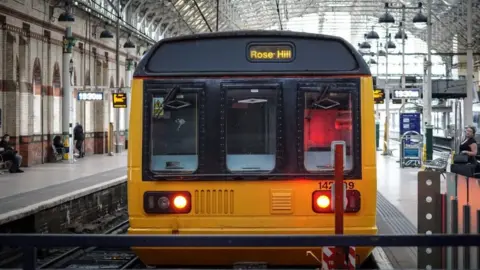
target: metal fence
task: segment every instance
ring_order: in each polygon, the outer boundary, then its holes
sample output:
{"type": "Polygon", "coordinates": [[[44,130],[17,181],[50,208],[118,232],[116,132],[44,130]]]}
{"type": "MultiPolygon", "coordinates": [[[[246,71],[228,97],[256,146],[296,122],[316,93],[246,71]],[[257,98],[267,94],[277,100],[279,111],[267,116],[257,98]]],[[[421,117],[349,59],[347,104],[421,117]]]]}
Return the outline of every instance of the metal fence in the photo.
{"type": "MultiPolygon", "coordinates": [[[[418,172],[418,234],[428,235],[432,234],[455,235],[464,237],[468,239],[479,237],[480,232],[480,179],[471,178],[452,173],[448,173],[443,178],[439,172],[418,172]]],[[[433,247],[418,248],[418,269],[426,269],[430,266],[435,269],[480,269],[480,242],[473,246],[464,245],[464,247],[448,244],[444,244],[433,247]]]]}

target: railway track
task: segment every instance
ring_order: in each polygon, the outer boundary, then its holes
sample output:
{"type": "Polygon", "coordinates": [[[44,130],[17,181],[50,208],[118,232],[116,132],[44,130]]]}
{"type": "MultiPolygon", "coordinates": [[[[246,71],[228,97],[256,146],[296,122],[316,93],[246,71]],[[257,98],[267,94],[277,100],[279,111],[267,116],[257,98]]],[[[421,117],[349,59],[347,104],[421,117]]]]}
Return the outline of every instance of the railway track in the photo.
{"type": "MultiPolygon", "coordinates": [[[[77,248],[70,249],[49,260],[39,264],[39,269],[66,269],[64,268],[73,269],[128,269],[137,266],[141,264],[136,255],[128,249],[91,247],[85,248],[75,247],[77,248]]],[[[125,234],[129,226],[128,220],[122,222],[116,226],[104,233],[106,234],[125,234]]]]}

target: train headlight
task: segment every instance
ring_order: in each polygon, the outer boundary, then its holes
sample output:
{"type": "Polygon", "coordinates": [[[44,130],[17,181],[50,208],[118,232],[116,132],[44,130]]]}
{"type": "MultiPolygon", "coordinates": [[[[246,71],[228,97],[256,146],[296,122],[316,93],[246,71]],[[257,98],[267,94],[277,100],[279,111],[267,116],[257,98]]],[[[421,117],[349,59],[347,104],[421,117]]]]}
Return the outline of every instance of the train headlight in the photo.
{"type": "Polygon", "coordinates": [[[158,205],[160,209],[166,209],[170,206],[170,202],[168,198],[164,196],[158,199],[158,205]]]}
{"type": "MultiPolygon", "coordinates": [[[[317,213],[333,213],[334,211],[331,190],[322,190],[320,191],[314,191],[312,195],[312,210],[317,213]]],[[[347,190],[345,194],[344,201],[344,213],[354,213],[359,212],[361,205],[361,198],[359,190],[347,190]]]]}
{"type": "Polygon", "coordinates": [[[322,195],[318,197],[316,201],[318,207],[322,208],[324,209],[329,207],[330,205],[330,199],[329,197],[325,195],[322,195]]]}
{"type": "Polygon", "coordinates": [[[148,214],[185,214],[190,213],[192,205],[191,204],[191,196],[190,192],[186,191],[148,191],[144,193],[144,205],[143,203],[144,212],[148,214]]]}
{"type": "Polygon", "coordinates": [[[187,199],[183,196],[181,195],[179,195],[174,198],[173,203],[176,209],[182,209],[186,207],[187,205],[187,199]]]}

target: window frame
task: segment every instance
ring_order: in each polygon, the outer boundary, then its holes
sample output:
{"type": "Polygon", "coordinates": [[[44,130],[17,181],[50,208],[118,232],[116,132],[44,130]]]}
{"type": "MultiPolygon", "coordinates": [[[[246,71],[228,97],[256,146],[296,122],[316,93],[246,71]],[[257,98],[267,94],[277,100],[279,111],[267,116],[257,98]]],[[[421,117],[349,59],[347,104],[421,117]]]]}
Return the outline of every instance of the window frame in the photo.
{"type": "Polygon", "coordinates": [[[147,142],[142,145],[142,171],[143,181],[157,181],[163,178],[167,179],[188,177],[202,172],[205,156],[205,85],[204,83],[166,82],[145,81],[144,84],[143,107],[143,142],[147,142]],[[197,148],[198,164],[195,171],[153,171],[151,167],[152,159],[152,142],[151,138],[152,134],[152,124],[151,122],[153,106],[153,96],[163,95],[164,96],[175,86],[179,87],[179,93],[192,94],[197,94],[197,132],[196,136],[197,140],[197,148]]]}
{"type": "Polygon", "coordinates": [[[284,104],[283,99],[283,89],[281,83],[255,82],[233,82],[224,82],[220,83],[220,98],[221,102],[220,111],[220,116],[223,120],[220,126],[221,153],[220,158],[220,163],[223,173],[233,175],[266,175],[280,173],[282,166],[283,168],[284,142],[284,131],[283,127],[284,125],[283,108],[284,104]],[[234,90],[247,91],[252,89],[266,89],[275,91],[276,104],[275,143],[275,164],[273,169],[269,171],[229,171],[227,164],[227,114],[228,98],[227,94],[229,90],[234,90]]]}
{"type": "Polygon", "coordinates": [[[332,178],[335,170],[327,171],[318,171],[314,172],[308,171],[305,166],[304,134],[304,123],[305,97],[306,93],[313,93],[320,92],[320,88],[327,85],[330,85],[330,91],[337,92],[349,93],[350,95],[352,107],[351,109],[352,121],[352,143],[351,148],[353,164],[352,168],[349,170],[345,170],[345,179],[361,179],[362,168],[361,157],[361,113],[360,90],[360,83],[359,79],[326,79],[328,80],[309,81],[299,82],[297,85],[297,129],[299,132],[297,138],[297,172],[303,174],[311,176],[318,176],[324,179],[332,178]]]}

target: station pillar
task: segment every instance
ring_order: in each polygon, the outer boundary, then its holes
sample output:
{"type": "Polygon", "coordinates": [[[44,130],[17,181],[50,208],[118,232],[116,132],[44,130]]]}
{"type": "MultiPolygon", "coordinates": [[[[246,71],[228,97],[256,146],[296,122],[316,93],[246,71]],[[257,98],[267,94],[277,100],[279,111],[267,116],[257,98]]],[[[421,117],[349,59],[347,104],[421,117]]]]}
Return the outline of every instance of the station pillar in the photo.
{"type": "Polygon", "coordinates": [[[75,44],[75,40],[72,34],[72,30],[70,26],[68,26],[65,31],[65,35],[63,39],[62,69],[63,76],[62,77],[63,94],[62,99],[62,133],[63,137],[64,147],[68,149],[63,159],[67,159],[73,162],[73,148],[74,150],[73,141],[73,122],[74,118],[73,105],[73,89],[71,85],[70,79],[73,71],[72,51],[75,44]]]}

